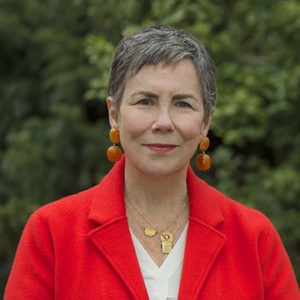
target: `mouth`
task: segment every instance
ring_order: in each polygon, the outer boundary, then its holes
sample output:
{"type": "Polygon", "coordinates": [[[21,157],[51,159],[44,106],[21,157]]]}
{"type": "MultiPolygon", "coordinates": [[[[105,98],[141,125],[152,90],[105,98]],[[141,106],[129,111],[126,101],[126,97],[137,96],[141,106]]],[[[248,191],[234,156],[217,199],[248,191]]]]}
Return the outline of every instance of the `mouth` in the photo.
{"type": "Polygon", "coordinates": [[[156,144],[145,144],[145,146],[149,148],[151,151],[159,153],[166,153],[172,151],[175,147],[176,149],[176,145],[170,144],[162,144],[158,143],[156,144]]]}

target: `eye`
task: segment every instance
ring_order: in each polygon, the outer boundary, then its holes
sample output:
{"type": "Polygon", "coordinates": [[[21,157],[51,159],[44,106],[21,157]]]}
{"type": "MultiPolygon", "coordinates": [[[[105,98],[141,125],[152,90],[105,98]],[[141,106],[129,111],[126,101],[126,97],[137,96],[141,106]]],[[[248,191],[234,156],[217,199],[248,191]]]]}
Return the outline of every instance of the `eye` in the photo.
{"type": "Polygon", "coordinates": [[[188,103],[184,101],[180,101],[176,103],[176,106],[182,108],[191,108],[191,105],[188,103]]]}
{"type": "Polygon", "coordinates": [[[153,103],[154,102],[150,99],[148,98],[144,98],[140,100],[136,103],[138,104],[145,105],[152,105],[153,103]]]}

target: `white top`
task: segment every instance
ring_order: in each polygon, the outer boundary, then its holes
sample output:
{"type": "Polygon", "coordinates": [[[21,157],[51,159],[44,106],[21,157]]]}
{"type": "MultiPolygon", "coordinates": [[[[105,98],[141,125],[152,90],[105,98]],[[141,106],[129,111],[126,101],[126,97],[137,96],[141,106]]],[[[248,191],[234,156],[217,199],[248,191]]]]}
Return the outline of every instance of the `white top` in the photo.
{"type": "Polygon", "coordinates": [[[183,262],[188,223],[187,223],[185,227],[171,252],[168,255],[160,267],[154,262],[131,230],[130,230],[133,242],[138,260],[144,280],[148,294],[150,300],[176,300],[178,296],[183,262]]]}

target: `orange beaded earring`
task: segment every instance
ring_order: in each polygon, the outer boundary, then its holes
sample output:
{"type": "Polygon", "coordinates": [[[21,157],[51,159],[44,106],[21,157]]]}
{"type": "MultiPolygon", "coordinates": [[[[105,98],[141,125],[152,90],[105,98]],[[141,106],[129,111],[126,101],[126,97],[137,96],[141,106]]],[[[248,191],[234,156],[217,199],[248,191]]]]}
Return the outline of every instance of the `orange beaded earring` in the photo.
{"type": "Polygon", "coordinates": [[[116,144],[120,142],[120,133],[118,129],[114,128],[112,128],[109,134],[110,140],[114,145],[109,147],[107,150],[107,156],[108,160],[112,162],[116,162],[120,160],[122,156],[122,152],[121,148],[115,145],[116,144]]]}
{"type": "Polygon", "coordinates": [[[204,136],[201,141],[199,147],[200,151],[201,151],[204,153],[197,155],[196,160],[196,167],[200,170],[205,171],[211,168],[211,160],[209,156],[210,155],[205,154],[205,151],[208,149],[210,142],[208,137],[204,136]]]}

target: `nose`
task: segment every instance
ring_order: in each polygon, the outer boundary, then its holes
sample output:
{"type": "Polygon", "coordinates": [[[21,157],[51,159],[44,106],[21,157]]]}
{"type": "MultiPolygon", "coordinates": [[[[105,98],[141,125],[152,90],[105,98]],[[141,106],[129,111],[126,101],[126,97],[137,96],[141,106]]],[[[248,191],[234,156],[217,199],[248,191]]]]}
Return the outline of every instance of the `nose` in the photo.
{"type": "Polygon", "coordinates": [[[156,117],[153,123],[152,128],[153,131],[170,132],[174,130],[174,126],[172,118],[169,111],[168,107],[161,107],[157,113],[156,117]]]}

